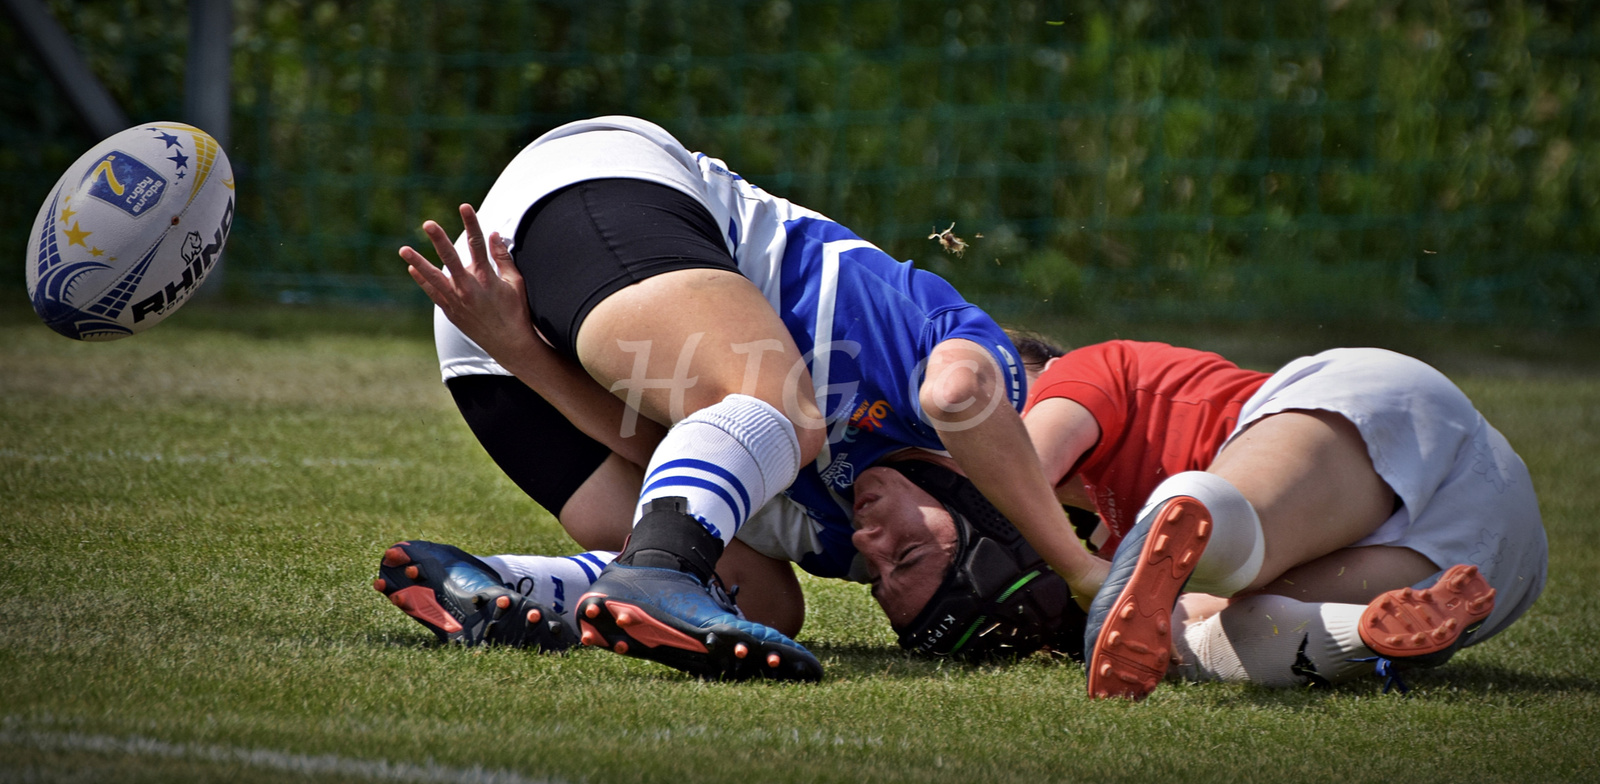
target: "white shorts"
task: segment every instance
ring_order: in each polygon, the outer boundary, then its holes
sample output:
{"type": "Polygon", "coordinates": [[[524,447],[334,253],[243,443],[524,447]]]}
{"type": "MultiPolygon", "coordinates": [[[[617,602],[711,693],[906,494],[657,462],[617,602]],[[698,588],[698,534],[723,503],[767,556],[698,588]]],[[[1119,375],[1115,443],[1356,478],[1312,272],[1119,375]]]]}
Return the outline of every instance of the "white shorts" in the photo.
{"type": "MultiPolygon", "coordinates": [[[[759,189],[726,168],[722,161],[689,151],[663,128],[635,117],[609,116],[572,122],[546,133],[524,148],[506,167],[476,209],[484,234],[498,231],[504,237],[513,239],[527,210],[544,197],[573,183],[602,178],[625,178],[653,182],[685,193],[706,207],[715,223],[729,230],[728,249],[743,276],[752,282],[775,308],[782,311],[782,268],[787,249],[789,224],[799,218],[827,220],[824,216],[759,189]]],[[[435,334],[442,378],[478,374],[511,375],[435,308],[435,334]]],[[[463,259],[471,259],[464,232],[457,238],[456,251],[463,259]]]]}
{"type": "MultiPolygon", "coordinates": [[[[1272,376],[1245,404],[1229,442],[1258,419],[1288,410],[1321,410],[1340,414],[1358,427],[1376,471],[1398,495],[1402,506],[1372,534],[1352,546],[1395,546],[1416,550],[1444,569],[1456,564],[1476,564],[1497,593],[1495,609],[1469,644],[1487,640],[1522,615],[1542,592],[1547,572],[1547,542],[1528,469],[1501,434],[1480,415],[1462,391],[1437,370],[1418,360],[1380,348],[1335,349],[1291,362],[1272,376]]],[[[1433,576],[1418,586],[1433,584],[1433,576]]]]}

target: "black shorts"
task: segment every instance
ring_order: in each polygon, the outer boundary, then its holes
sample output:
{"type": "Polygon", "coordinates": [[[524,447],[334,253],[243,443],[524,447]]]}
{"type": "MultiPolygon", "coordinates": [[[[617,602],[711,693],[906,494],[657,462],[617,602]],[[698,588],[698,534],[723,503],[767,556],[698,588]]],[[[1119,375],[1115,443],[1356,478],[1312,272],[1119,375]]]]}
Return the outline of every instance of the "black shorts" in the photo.
{"type": "MultiPolygon", "coordinates": [[[[525,215],[516,231],[514,261],[526,281],[533,322],[558,351],[575,358],[576,335],[588,313],[607,296],[631,284],[668,271],[698,268],[738,270],[711,215],[698,201],[676,189],[637,179],[598,179],[573,184],[540,200],[525,215]]],[[[610,449],[581,431],[522,381],[510,376],[472,375],[452,378],[446,382],[461,414],[492,459],[520,488],[553,515],[558,515],[569,499],[611,454],[610,449]]]]}
{"type": "Polygon", "coordinates": [[[533,323],[560,353],[576,358],[576,337],[585,318],[598,303],[624,287],[662,273],[683,269],[706,268],[739,271],[709,210],[687,194],[667,186],[638,179],[597,179],[574,184],[550,194],[531,207],[520,223],[515,236],[514,262],[525,279],[533,323]]]}
{"type": "Polygon", "coordinates": [[[496,375],[469,375],[447,379],[446,384],[469,427],[493,460],[516,485],[553,515],[558,516],[567,502],[610,455],[612,451],[571,424],[559,411],[516,377],[496,375]]]}

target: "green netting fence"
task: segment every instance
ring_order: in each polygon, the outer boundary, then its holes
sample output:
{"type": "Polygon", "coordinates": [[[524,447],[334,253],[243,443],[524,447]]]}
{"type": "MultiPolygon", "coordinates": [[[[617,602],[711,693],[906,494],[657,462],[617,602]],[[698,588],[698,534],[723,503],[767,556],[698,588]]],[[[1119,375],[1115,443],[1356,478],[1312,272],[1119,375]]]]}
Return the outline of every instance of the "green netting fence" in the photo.
{"type": "MultiPolygon", "coordinates": [[[[1039,312],[1170,318],[1497,321],[1553,325],[1600,324],[1600,35],[1597,4],[1320,0],[1316,2],[926,2],[919,0],[610,0],[236,1],[231,158],[238,173],[240,210],[226,257],[226,285],[234,295],[293,301],[416,301],[394,248],[419,241],[421,219],[453,217],[453,204],[479,199],[504,163],[536,135],[571,119],[619,112],[647,117],[766,188],[839,219],[893,254],[944,274],[972,298],[1007,316],[1039,312]],[[961,258],[943,252],[928,235],[951,225],[971,246],[961,258]]],[[[53,1],[50,7],[135,122],[181,118],[186,5],[176,0],[53,1]]],[[[4,116],[0,118],[0,231],[19,262],[32,215],[60,170],[94,143],[9,26],[0,26],[4,116]]],[[[22,264],[10,264],[0,279],[19,284],[22,264]]]]}

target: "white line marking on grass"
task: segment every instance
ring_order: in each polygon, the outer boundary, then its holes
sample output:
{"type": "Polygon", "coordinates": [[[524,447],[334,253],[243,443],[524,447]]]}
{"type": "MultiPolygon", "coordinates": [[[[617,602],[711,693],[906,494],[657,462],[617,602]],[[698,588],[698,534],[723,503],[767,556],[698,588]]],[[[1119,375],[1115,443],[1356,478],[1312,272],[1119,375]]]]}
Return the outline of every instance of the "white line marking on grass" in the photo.
{"type": "Polygon", "coordinates": [[[55,463],[71,461],[92,462],[133,462],[187,464],[227,464],[278,467],[288,464],[297,464],[304,467],[406,467],[414,464],[393,458],[384,459],[331,457],[305,457],[286,461],[264,456],[223,452],[204,454],[172,454],[128,451],[102,450],[83,452],[68,450],[55,454],[29,453],[13,449],[0,449],[0,459],[16,459],[36,463],[55,463]]]}
{"type": "Polygon", "coordinates": [[[60,751],[149,756],[171,759],[245,765],[306,775],[335,774],[388,782],[417,782],[421,784],[555,784],[559,781],[546,778],[531,779],[512,771],[479,767],[455,768],[430,762],[423,764],[347,758],[336,755],[307,755],[283,751],[188,743],[171,743],[139,736],[119,737],[73,733],[55,733],[32,731],[0,730],[0,745],[18,746],[39,751],[60,751]]]}

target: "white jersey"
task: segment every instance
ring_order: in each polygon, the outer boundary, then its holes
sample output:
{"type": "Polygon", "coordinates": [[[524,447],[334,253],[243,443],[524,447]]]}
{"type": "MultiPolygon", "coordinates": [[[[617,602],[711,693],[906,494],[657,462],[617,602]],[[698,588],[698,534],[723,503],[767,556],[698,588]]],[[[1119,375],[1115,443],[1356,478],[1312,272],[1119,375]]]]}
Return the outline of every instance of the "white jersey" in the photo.
{"type": "MultiPolygon", "coordinates": [[[[504,170],[476,211],[485,236],[496,231],[511,242],[526,211],[546,195],[578,182],[606,178],[629,178],[658,183],[690,195],[709,211],[716,224],[730,233],[725,239],[742,275],[754,283],[775,309],[781,307],[781,267],[787,243],[785,224],[802,216],[826,221],[826,217],[761,190],[734,174],[719,159],[691,152],[660,126],[635,117],[611,116],[572,122],[546,133],[524,148],[504,170]]],[[[454,327],[436,307],[435,334],[443,378],[477,374],[511,375],[454,327]]],[[[457,239],[456,250],[463,261],[471,258],[464,233],[457,239]]]]}

